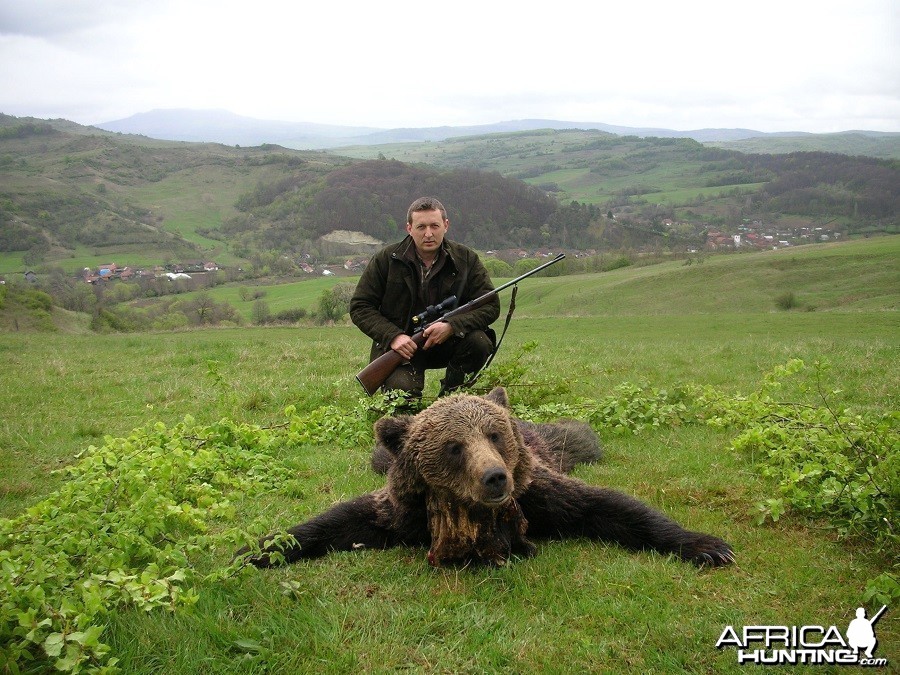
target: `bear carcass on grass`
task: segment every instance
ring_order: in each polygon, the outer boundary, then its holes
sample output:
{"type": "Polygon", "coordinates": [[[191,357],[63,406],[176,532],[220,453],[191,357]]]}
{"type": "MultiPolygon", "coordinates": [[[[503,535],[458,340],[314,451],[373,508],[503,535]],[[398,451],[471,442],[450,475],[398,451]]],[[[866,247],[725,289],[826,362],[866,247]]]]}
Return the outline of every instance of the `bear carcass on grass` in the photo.
{"type": "Polygon", "coordinates": [[[536,549],[526,536],[552,538],[587,537],[619,544],[631,550],[649,549],[672,554],[698,565],[721,566],[735,561],[731,546],[718,537],[689,530],[636,499],[615,490],[593,486],[564,474],[578,462],[598,458],[599,445],[588,425],[571,421],[547,425],[530,424],[511,417],[506,391],[499,387],[483,398],[469,395],[456,395],[441,399],[415,416],[384,418],[375,423],[377,445],[372,467],[387,471],[386,487],[339,504],[308,521],[260,541],[260,550],[241,549],[237,554],[259,567],[321,556],[333,551],[400,546],[429,546],[428,561],[434,565],[476,562],[501,566],[513,555],[530,556],[536,549]]]}

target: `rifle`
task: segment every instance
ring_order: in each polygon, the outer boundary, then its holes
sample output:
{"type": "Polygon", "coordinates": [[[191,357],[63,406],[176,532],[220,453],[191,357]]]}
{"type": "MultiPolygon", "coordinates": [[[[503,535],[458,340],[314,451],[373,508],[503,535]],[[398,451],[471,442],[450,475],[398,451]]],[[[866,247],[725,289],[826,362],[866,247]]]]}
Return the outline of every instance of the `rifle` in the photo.
{"type": "MultiPolygon", "coordinates": [[[[453,295],[436,305],[430,306],[422,313],[412,318],[416,327],[411,337],[419,349],[423,346],[426,340],[422,334],[426,328],[436,322],[443,321],[480,307],[497,296],[499,292],[552,265],[566,257],[561,253],[552,260],[476,298],[461,306],[453,308],[458,300],[453,295]]],[[[407,360],[393,350],[389,350],[370,363],[355,376],[357,380],[369,396],[374,394],[396,368],[407,360]]]]}
{"type": "Polygon", "coordinates": [[[868,620],[871,626],[875,626],[874,625],[886,610],[888,605],[883,605],[881,609],[877,612],[875,616],[868,620]]]}

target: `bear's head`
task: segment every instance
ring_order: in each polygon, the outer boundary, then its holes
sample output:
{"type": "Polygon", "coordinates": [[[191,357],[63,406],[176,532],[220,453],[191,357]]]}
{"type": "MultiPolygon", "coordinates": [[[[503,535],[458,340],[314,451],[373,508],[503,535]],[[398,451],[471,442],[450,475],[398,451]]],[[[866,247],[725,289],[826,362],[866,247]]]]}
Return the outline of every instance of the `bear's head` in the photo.
{"type": "Polygon", "coordinates": [[[387,475],[393,499],[401,500],[428,492],[450,495],[461,504],[488,507],[498,507],[523,493],[531,480],[531,455],[518,428],[511,420],[505,389],[497,388],[485,397],[459,394],[439,399],[429,407],[414,416],[383,418],[375,424],[376,439],[396,457],[387,475]]]}

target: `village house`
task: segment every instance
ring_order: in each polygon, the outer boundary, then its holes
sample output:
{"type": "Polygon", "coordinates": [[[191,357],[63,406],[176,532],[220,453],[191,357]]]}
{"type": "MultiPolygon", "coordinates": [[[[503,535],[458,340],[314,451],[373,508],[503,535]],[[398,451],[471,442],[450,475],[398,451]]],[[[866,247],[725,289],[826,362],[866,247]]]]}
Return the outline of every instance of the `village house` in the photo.
{"type": "Polygon", "coordinates": [[[343,266],[345,270],[350,271],[361,271],[367,266],[369,258],[367,257],[356,257],[358,258],[350,259],[346,260],[343,266]]]}

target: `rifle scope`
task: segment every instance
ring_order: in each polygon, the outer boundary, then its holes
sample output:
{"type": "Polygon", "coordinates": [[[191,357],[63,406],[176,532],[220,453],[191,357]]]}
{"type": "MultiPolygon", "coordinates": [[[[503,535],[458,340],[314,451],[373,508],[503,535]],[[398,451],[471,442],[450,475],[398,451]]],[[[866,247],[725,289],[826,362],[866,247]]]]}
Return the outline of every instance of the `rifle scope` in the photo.
{"type": "Polygon", "coordinates": [[[425,311],[412,317],[412,323],[416,328],[429,321],[437,318],[445,312],[455,308],[457,301],[456,295],[451,295],[436,305],[431,305],[426,307],[425,311]]]}

